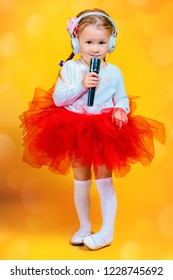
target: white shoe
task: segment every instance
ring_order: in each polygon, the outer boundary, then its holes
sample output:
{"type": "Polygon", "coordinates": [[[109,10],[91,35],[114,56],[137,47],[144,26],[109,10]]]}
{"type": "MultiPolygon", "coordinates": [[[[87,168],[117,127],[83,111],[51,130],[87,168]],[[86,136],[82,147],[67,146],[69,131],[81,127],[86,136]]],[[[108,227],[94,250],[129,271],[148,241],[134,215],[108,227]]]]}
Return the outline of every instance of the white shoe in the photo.
{"type": "Polygon", "coordinates": [[[89,231],[85,233],[83,233],[79,231],[77,232],[72,236],[71,241],[70,241],[72,245],[83,245],[84,243],[83,244],[83,239],[91,234],[91,232],[89,231]]]}
{"type": "Polygon", "coordinates": [[[105,241],[103,238],[101,243],[98,243],[92,234],[89,235],[83,238],[83,242],[85,246],[86,245],[89,249],[93,250],[97,250],[105,247],[111,245],[112,241],[112,238],[109,242],[105,242],[105,241]]]}

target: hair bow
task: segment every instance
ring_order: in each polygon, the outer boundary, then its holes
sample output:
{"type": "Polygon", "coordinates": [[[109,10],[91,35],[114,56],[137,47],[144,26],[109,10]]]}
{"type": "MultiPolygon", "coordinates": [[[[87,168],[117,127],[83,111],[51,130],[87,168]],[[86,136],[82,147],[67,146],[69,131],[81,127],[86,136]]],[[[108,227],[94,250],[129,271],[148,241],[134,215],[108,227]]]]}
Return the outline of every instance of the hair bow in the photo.
{"type": "MultiPolygon", "coordinates": [[[[69,31],[70,31],[73,24],[76,20],[78,18],[75,16],[72,18],[71,18],[68,20],[66,30],[69,31]]],[[[75,37],[77,37],[78,31],[78,23],[74,29],[73,34],[75,37]]]]}

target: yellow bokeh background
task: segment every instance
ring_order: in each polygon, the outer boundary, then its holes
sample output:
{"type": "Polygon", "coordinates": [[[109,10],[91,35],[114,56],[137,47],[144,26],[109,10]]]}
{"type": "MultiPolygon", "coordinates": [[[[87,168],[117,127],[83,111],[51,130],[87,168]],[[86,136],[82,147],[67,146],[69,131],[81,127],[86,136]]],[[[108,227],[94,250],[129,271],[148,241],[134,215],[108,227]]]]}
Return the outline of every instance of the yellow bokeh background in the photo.
{"type": "MultiPolygon", "coordinates": [[[[86,1],[72,0],[59,1],[55,0],[0,0],[0,151],[0,259],[111,259],[173,259],[173,170],[172,166],[173,146],[173,41],[173,0],[157,0],[157,2],[149,0],[90,0],[86,1]],[[22,162],[22,132],[19,128],[20,123],[18,116],[28,108],[28,103],[33,97],[34,88],[38,86],[48,90],[53,84],[59,70],[59,61],[67,58],[71,51],[70,40],[68,34],[65,29],[67,20],[82,10],[96,7],[106,10],[115,21],[118,29],[117,46],[115,52],[108,57],[108,61],[119,66],[124,74],[126,89],[128,94],[142,96],[138,101],[138,111],[145,116],[159,120],[165,124],[167,134],[166,145],[155,143],[156,155],[150,166],[145,168],[139,164],[135,165],[126,177],[114,180],[118,201],[118,208],[115,226],[115,237],[112,245],[102,250],[96,251],[90,251],[84,247],[74,247],[69,244],[70,237],[78,227],[78,222],[73,202],[73,177],[71,172],[68,176],[58,176],[49,172],[46,168],[34,169],[22,162]]],[[[91,217],[94,231],[99,230],[101,223],[101,215],[99,205],[99,198],[93,181],[92,194],[91,217]]]]}

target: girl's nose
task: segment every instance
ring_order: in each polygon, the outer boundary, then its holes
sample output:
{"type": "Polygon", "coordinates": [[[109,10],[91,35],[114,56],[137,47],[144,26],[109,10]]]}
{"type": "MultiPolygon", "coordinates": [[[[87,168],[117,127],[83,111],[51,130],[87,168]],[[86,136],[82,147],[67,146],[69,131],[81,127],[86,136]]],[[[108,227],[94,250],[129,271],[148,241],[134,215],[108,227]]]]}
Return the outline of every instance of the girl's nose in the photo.
{"type": "Polygon", "coordinates": [[[98,52],[99,50],[97,44],[95,44],[94,46],[93,44],[92,51],[94,52],[98,52]]]}

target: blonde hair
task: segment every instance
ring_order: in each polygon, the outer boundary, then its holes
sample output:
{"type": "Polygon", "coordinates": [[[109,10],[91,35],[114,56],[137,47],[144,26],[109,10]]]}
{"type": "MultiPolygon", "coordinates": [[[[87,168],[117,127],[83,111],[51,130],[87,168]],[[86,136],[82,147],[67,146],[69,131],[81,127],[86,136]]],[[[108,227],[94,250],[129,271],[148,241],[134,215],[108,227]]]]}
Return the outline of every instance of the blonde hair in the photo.
{"type": "MultiPolygon", "coordinates": [[[[92,14],[94,15],[89,15],[85,17],[84,17],[80,20],[78,24],[78,28],[77,35],[80,36],[80,34],[86,26],[91,25],[91,24],[94,25],[101,27],[100,26],[107,30],[109,32],[110,36],[112,35],[114,31],[114,27],[107,17],[100,15],[92,14]]],[[[89,10],[85,10],[77,14],[77,18],[87,13],[94,12],[98,12],[104,14],[109,17],[109,15],[103,10],[95,8],[96,9],[89,10]]],[[[66,61],[73,59],[74,55],[73,51],[68,58],[67,57],[66,61]]]]}
{"type": "MultiPolygon", "coordinates": [[[[93,25],[100,26],[107,30],[111,36],[112,33],[113,35],[114,29],[114,28],[112,24],[107,17],[105,17],[101,15],[97,15],[93,14],[95,15],[90,15],[85,17],[81,19],[78,25],[78,34],[80,34],[86,26],[91,24],[93,25]]],[[[107,15],[105,16],[109,16],[106,12],[100,9],[95,9],[91,10],[87,10],[83,11],[76,16],[79,17],[87,13],[93,12],[97,12],[107,15]]]]}

